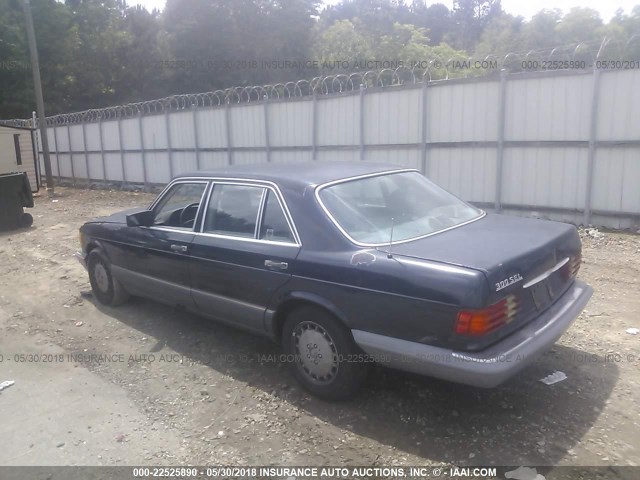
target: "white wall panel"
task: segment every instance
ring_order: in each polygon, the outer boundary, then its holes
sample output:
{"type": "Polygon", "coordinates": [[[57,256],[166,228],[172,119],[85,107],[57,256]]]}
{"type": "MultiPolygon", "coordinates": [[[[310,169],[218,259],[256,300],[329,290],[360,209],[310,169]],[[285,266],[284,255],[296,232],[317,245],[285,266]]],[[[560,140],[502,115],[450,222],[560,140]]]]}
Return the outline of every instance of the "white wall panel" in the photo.
{"type": "Polygon", "coordinates": [[[271,161],[274,163],[290,163],[312,161],[312,151],[271,151],[271,161]]]}
{"type": "Polygon", "coordinates": [[[142,154],[138,153],[124,153],[124,160],[126,181],[132,183],[144,183],[144,174],[143,165],[142,154]]]}
{"type": "Polygon", "coordinates": [[[565,76],[521,79],[507,81],[507,95],[505,125],[505,140],[588,140],[589,130],[593,79],[591,75],[576,75],[569,77],[565,76]]]}
{"type": "Polygon", "coordinates": [[[421,169],[421,152],[417,149],[410,149],[398,148],[394,149],[390,148],[385,148],[383,149],[368,149],[365,154],[365,160],[368,161],[380,163],[385,163],[397,165],[400,167],[413,168],[421,169]]]}
{"type": "Polygon", "coordinates": [[[359,95],[350,95],[317,100],[317,140],[319,145],[355,145],[359,144],[359,95]]]}
{"type": "Polygon", "coordinates": [[[58,161],[59,167],[59,175],[63,177],[72,178],[71,157],[67,154],[58,154],[59,163],[58,161]]]}
{"type": "Polygon", "coordinates": [[[197,164],[195,152],[173,152],[174,175],[178,175],[182,173],[192,172],[197,170],[197,164]]]}
{"type": "Polygon", "coordinates": [[[592,208],[598,210],[640,213],[640,189],[638,185],[640,181],[640,158],[637,149],[627,148],[599,148],[595,160],[594,178],[597,179],[594,184],[592,208]]]}
{"type": "Polygon", "coordinates": [[[198,139],[200,147],[213,148],[222,148],[227,147],[225,119],[225,113],[223,108],[198,110],[196,116],[198,124],[198,139]]]}
{"type": "Polygon", "coordinates": [[[422,123],[422,89],[417,89],[408,90],[375,92],[364,96],[364,108],[365,144],[397,144],[416,143],[421,141],[422,123]]]}
{"type": "Polygon", "coordinates": [[[195,140],[193,126],[193,111],[185,111],[183,112],[172,112],[169,116],[171,139],[171,144],[172,148],[193,148],[195,144],[195,140]]]}
{"type": "Polygon", "coordinates": [[[102,125],[104,150],[120,150],[119,134],[117,121],[105,121],[102,125]]]}
{"type": "Polygon", "coordinates": [[[100,142],[99,129],[100,123],[88,123],[85,127],[85,133],[88,151],[100,151],[100,142]]]}
{"type": "Polygon", "coordinates": [[[70,134],[72,151],[77,152],[84,150],[84,146],[82,129],[82,125],[70,125],[70,134]]]}
{"type": "Polygon", "coordinates": [[[91,179],[96,180],[101,180],[105,179],[102,161],[102,156],[99,154],[89,154],[88,157],[90,175],[91,179]]]}
{"type": "Polygon", "coordinates": [[[76,179],[81,184],[87,177],[86,161],[84,153],[80,152],[81,153],[74,153],[72,161],[73,161],[73,173],[76,179]]]}
{"type": "Polygon", "coordinates": [[[262,151],[237,151],[233,153],[233,163],[236,165],[250,164],[261,163],[266,163],[266,153],[262,151]]]}
{"type": "Polygon", "coordinates": [[[311,100],[301,101],[269,103],[268,108],[268,115],[270,142],[270,146],[308,146],[312,145],[313,126],[313,103],[311,100]]]}
{"type": "Polygon", "coordinates": [[[345,150],[323,151],[322,150],[317,152],[317,160],[320,161],[359,161],[359,151],[345,150]]]}
{"type": "Polygon", "coordinates": [[[496,158],[496,148],[434,148],[429,151],[427,178],[465,200],[479,202],[493,202],[495,198],[496,158]]]}
{"type": "Polygon", "coordinates": [[[123,181],[121,159],[119,153],[106,153],[105,156],[105,164],[107,176],[106,180],[113,181],[123,181]]]}
{"type": "Polygon", "coordinates": [[[54,129],[55,140],[56,150],[60,152],[69,152],[69,145],[67,131],[67,126],[56,126],[54,129]]]}
{"type": "Polygon", "coordinates": [[[598,140],[623,140],[640,139],[640,87],[640,70],[604,72],[601,76],[598,110],[597,135],[598,140]]]}
{"type": "Polygon", "coordinates": [[[584,207],[587,169],[587,149],[568,148],[505,148],[504,162],[503,203],[537,206],[562,207],[571,209],[584,207]]]}
{"type": "Polygon", "coordinates": [[[139,118],[130,118],[121,120],[122,143],[125,150],[141,150],[139,118]]]}
{"type": "Polygon", "coordinates": [[[499,100],[499,82],[468,83],[435,86],[427,89],[428,121],[427,119],[428,140],[433,142],[474,141],[497,141],[499,100]]]}
{"type": "Polygon", "coordinates": [[[224,167],[228,165],[228,154],[225,152],[201,152],[200,155],[201,168],[204,170],[213,169],[224,167]]]}
{"type": "Polygon", "coordinates": [[[230,109],[231,137],[231,143],[233,147],[265,147],[265,120],[264,106],[260,104],[257,105],[236,106],[230,109]]]}
{"type": "Polygon", "coordinates": [[[143,131],[144,145],[145,149],[167,149],[166,122],[165,115],[163,114],[143,117],[143,131]]]}
{"type": "Polygon", "coordinates": [[[146,152],[147,166],[147,178],[149,183],[159,183],[161,184],[168,183],[171,179],[168,153],[162,152],[146,152]]]}

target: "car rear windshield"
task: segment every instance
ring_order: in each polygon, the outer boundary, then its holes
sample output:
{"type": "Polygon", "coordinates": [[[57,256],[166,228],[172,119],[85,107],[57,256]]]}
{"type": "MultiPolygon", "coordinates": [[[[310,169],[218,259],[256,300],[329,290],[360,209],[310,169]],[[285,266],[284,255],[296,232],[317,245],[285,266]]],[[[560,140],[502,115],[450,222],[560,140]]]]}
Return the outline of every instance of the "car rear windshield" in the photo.
{"type": "Polygon", "coordinates": [[[357,243],[369,245],[381,245],[403,241],[432,234],[470,221],[480,217],[484,212],[465,203],[453,195],[432,183],[419,173],[414,171],[393,173],[341,182],[320,189],[319,198],[335,223],[353,240],[357,243]]]}

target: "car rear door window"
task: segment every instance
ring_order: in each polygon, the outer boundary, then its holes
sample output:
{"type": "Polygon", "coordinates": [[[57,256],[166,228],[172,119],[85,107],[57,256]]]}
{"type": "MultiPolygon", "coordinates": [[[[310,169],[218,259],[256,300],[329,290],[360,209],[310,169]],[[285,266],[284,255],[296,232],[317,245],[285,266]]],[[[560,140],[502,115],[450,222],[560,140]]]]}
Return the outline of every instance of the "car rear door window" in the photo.
{"type": "Polygon", "coordinates": [[[295,243],[294,237],[281,206],[276,196],[273,191],[268,190],[264,208],[264,212],[260,228],[260,234],[259,238],[263,240],[284,242],[291,243],[295,243]]]}
{"type": "Polygon", "coordinates": [[[250,238],[255,238],[259,212],[265,188],[254,186],[223,184],[215,184],[205,218],[203,232],[250,238]]]}

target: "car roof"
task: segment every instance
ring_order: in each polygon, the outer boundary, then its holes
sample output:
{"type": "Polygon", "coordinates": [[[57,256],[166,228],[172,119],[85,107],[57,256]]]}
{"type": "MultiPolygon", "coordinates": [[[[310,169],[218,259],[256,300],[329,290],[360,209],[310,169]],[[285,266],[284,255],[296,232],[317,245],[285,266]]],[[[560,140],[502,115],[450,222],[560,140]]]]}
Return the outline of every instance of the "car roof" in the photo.
{"type": "Polygon", "coordinates": [[[404,169],[399,165],[364,162],[342,162],[306,161],[308,162],[284,163],[267,163],[226,166],[218,169],[196,171],[179,175],[177,179],[187,177],[210,177],[235,178],[270,181],[279,185],[294,187],[302,187],[318,185],[338,180],[364,175],[380,173],[404,169]]]}

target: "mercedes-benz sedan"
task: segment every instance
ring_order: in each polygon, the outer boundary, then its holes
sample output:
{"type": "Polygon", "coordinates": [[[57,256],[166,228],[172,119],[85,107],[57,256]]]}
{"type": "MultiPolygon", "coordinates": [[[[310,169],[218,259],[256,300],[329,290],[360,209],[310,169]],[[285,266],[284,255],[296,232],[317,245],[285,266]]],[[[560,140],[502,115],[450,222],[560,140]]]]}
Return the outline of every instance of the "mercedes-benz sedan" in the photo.
{"type": "Polygon", "coordinates": [[[328,398],[346,397],[358,391],[372,362],[394,368],[481,387],[493,387],[508,379],[552,346],[584,308],[593,290],[576,278],[581,261],[581,244],[576,227],[562,223],[486,213],[434,185],[416,170],[375,163],[318,163],[247,165],[193,173],[175,178],[149,207],[93,220],[82,226],[80,259],[87,268],[95,297],[105,305],[118,305],[134,294],[183,308],[270,338],[282,344],[297,380],[314,394],[328,398]]]}

